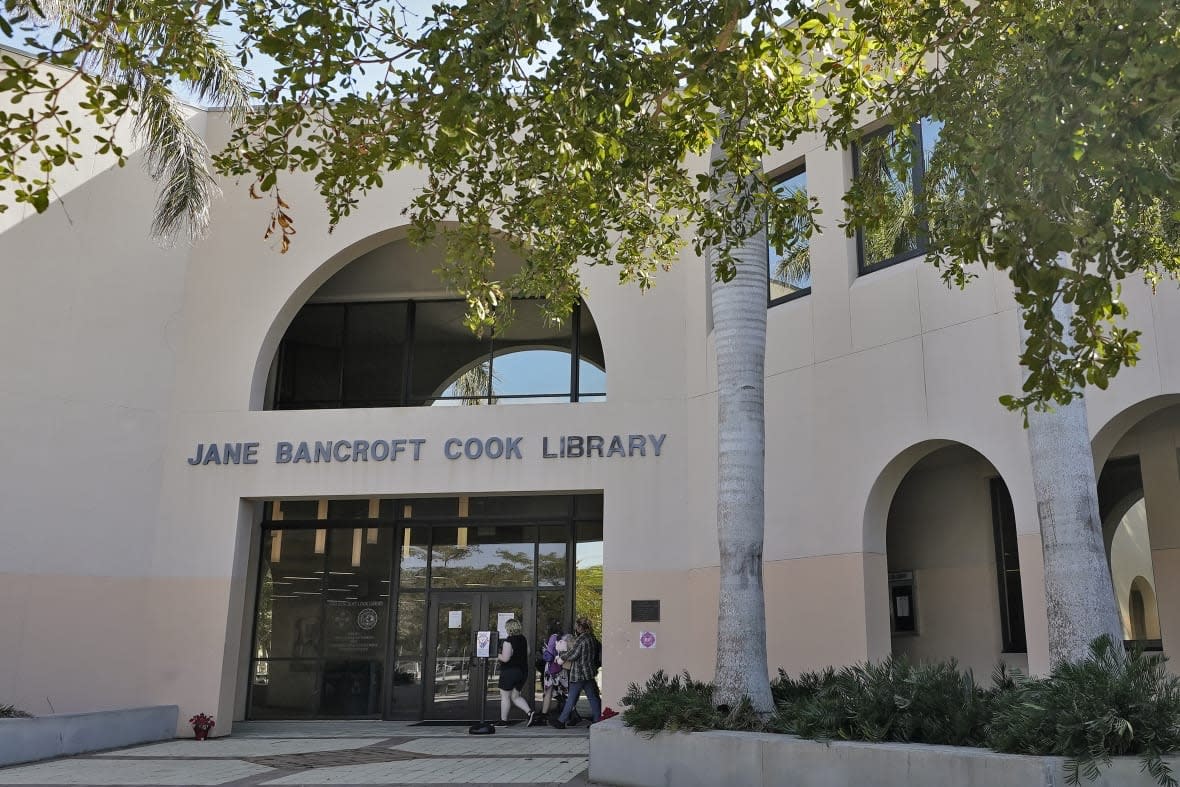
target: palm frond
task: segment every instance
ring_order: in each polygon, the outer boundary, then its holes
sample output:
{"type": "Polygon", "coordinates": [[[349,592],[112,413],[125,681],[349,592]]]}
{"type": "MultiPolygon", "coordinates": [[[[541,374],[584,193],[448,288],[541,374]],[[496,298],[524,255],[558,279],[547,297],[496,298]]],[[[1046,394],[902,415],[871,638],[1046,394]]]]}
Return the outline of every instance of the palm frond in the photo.
{"type": "Polygon", "coordinates": [[[457,378],[452,385],[454,394],[459,397],[463,397],[462,404],[467,405],[481,405],[487,403],[496,403],[496,397],[488,398],[495,378],[491,370],[491,364],[487,360],[473,366],[457,378]]]}
{"type": "Polygon", "coordinates": [[[809,245],[806,241],[795,244],[780,257],[775,268],[771,273],[771,277],[774,282],[793,289],[801,289],[810,286],[810,260],[809,245]]]}
{"type": "Polygon", "coordinates": [[[151,230],[154,237],[167,240],[184,235],[189,241],[201,238],[208,226],[210,205],[218,190],[208,164],[208,151],[203,141],[189,125],[178,101],[168,88],[157,81],[148,81],[142,94],[135,122],[135,133],[146,141],[146,168],[150,177],[161,183],[151,230]]]}
{"type": "Polygon", "coordinates": [[[218,192],[211,170],[207,146],[188,124],[181,104],[153,61],[178,57],[202,65],[172,75],[180,86],[186,87],[199,102],[224,108],[235,122],[248,110],[250,91],[247,73],[235,62],[202,20],[193,17],[179,27],[170,22],[138,23],[121,29],[94,23],[105,12],[108,0],[12,0],[17,8],[44,22],[93,36],[95,44],[76,66],[100,76],[107,83],[128,85],[134,98],[134,135],[144,146],[146,171],[160,186],[151,232],[159,241],[170,242],[181,237],[190,242],[202,236],[208,228],[210,202],[218,192]]]}

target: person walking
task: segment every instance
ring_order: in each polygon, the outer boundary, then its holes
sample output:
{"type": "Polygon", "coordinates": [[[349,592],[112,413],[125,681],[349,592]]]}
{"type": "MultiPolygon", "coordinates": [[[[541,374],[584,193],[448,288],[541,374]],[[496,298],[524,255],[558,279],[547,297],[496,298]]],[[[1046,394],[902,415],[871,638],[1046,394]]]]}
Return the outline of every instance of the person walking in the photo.
{"type": "Polygon", "coordinates": [[[601,698],[596,680],[596,676],[601,664],[601,646],[594,634],[590,620],[584,617],[578,619],[575,624],[576,638],[571,648],[562,656],[558,657],[557,662],[569,671],[569,692],[561,714],[551,725],[558,729],[563,729],[570,725],[570,719],[581,693],[585,691],[590,704],[592,724],[601,719],[601,698]]]}
{"type": "Polygon", "coordinates": [[[557,661],[559,656],[564,654],[573,638],[569,635],[563,633],[563,628],[560,621],[553,619],[548,631],[548,639],[538,659],[538,666],[542,676],[543,695],[541,712],[536,722],[549,721],[550,708],[555,702],[559,707],[563,706],[568,688],[568,671],[563,669],[557,661]]]}
{"type": "Polygon", "coordinates": [[[567,652],[573,643],[573,634],[562,634],[562,625],[555,620],[550,630],[549,641],[545,643],[545,649],[542,655],[545,664],[541,674],[544,691],[540,705],[540,721],[548,722],[556,717],[560,710],[565,707],[565,698],[570,689],[570,671],[563,668],[557,660],[567,652]],[[555,708],[551,717],[550,708],[555,708]]]}
{"type": "Polygon", "coordinates": [[[521,623],[515,619],[509,619],[503,627],[508,635],[503,641],[497,659],[502,664],[498,683],[501,699],[501,720],[496,726],[507,725],[511,706],[515,705],[526,713],[528,726],[532,724],[534,717],[534,712],[521,694],[527,681],[531,676],[527,659],[528,646],[521,623]]]}

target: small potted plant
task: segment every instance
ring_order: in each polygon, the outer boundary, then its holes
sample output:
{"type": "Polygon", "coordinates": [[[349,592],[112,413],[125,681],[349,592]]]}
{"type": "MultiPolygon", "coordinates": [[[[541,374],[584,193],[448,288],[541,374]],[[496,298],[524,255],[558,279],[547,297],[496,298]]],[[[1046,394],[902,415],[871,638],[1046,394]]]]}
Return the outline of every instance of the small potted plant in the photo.
{"type": "Polygon", "coordinates": [[[206,739],[210,731],[215,725],[215,721],[213,717],[203,713],[198,713],[189,719],[194,732],[194,736],[197,741],[202,741],[206,739]]]}

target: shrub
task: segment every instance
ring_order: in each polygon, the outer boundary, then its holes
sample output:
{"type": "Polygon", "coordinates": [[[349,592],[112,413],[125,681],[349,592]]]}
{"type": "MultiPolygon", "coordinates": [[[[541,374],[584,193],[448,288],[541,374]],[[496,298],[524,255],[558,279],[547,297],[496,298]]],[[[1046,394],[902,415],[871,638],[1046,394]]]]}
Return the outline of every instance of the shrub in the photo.
{"type": "Polygon", "coordinates": [[[809,738],[878,741],[892,741],[958,745],[979,745],[985,740],[992,696],[977,686],[970,672],[960,672],[955,662],[913,665],[904,657],[890,657],[878,663],[866,663],[824,673],[805,675],[795,682],[781,674],[776,693],[782,697],[774,724],[776,729],[809,738]]]}
{"type": "Polygon", "coordinates": [[[714,684],[693,680],[688,672],[670,678],[661,669],[651,676],[642,687],[634,683],[630,684],[622,700],[624,721],[628,726],[644,732],[671,731],[691,731],[715,729],[744,730],[757,730],[763,727],[762,720],[746,700],[736,708],[717,707],[713,703],[714,684]]]}
{"type": "Polygon", "coordinates": [[[0,704],[0,718],[32,718],[31,714],[12,705],[0,704]]]}
{"type": "Polygon", "coordinates": [[[777,678],[771,682],[771,689],[776,705],[786,702],[794,702],[802,698],[814,696],[820,689],[830,685],[835,681],[836,673],[835,668],[829,667],[821,672],[805,672],[800,674],[798,678],[791,678],[783,669],[779,668],[777,678]]]}
{"type": "Polygon", "coordinates": [[[1095,779],[1114,755],[1140,756],[1145,770],[1161,785],[1180,786],[1162,756],[1180,751],[1180,679],[1165,670],[1166,657],[1136,651],[1125,655],[1121,644],[1102,637],[1092,644],[1087,659],[1059,665],[1046,678],[1028,678],[1001,665],[993,672],[991,688],[978,687],[970,671],[962,672],[954,661],[914,665],[902,657],[803,674],[793,679],[781,670],[771,686],[778,707],[773,719],[762,720],[746,702],[732,711],[712,706],[713,685],[692,680],[688,673],[670,678],[658,671],[642,688],[632,683],[624,700],[624,722],[641,731],[725,729],[745,730],[768,729],[823,740],[891,741],[990,747],[1005,753],[1064,756],[1067,784],[1095,779]]]}
{"type": "Polygon", "coordinates": [[[1016,680],[1012,686],[997,693],[986,744],[1001,752],[1066,756],[1066,783],[1077,784],[1081,778],[1094,779],[1114,755],[1139,755],[1144,769],[1160,784],[1174,787],[1178,782],[1161,756],[1180,749],[1180,679],[1167,673],[1164,656],[1143,654],[1139,649],[1125,655],[1121,644],[1104,637],[1092,642],[1089,657],[1079,662],[1059,664],[1047,678],[1016,680]]]}

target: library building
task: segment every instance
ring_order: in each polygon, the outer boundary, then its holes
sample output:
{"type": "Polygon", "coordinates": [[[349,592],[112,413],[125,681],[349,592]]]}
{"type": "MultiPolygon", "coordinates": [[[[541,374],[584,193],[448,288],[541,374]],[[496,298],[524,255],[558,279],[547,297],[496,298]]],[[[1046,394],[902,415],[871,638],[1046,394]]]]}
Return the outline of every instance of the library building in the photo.
{"type": "MultiPolygon", "coordinates": [[[[709,314],[709,269],[690,249],[647,293],[620,284],[610,267],[583,266],[584,298],[559,326],[544,319],[540,301],[515,300],[512,323],[479,338],[462,325],[466,302],[439,284],[440,248],[409,243],[403,213],[424,177],[414,170],[394,173],[331,233],[311,174],[290,175],[283,188],[300,230],[287,254],[263,238],[269,211],[237,182],[223,181],[206,238],[164,249],[147,235],[157,193],[136,152],[124,169],[96,157],[63,175],[55,202],[44,215],[17,208],[0,216],[0,598],[0,700],[39,714],[165,704],[216,716],[219,736],[240,720],[333,719],[471,720],[498,697],[495,664],[485,671],[476,657],[477,634],[520,621],[533,658],[548,629],[589,617],[603,643],[601,688],[606,705],[658,669],[712,677],[718,608],[716,353],[709,314]]],[[[984,678],[999,661],[1038,674],[1049,666],[1041,541],[1023,421],[997,401],[1020,388],[1018,315],[1007,279],[985,270],[963,290],[948,289],[925,259],[922,239],[884,230],[848,236],[836,225],[768,259],[764,574],[770,667],[793,672],[900,654],[919,660],[954,658],[984,678]]],[[[1125,282],[1130,327],[1142,332],[1141,362],[1086,398],[1107,555],[1127,641],[1175,655],[1180,643],[1180,377],[1180,288],[1125,282]]],[[[896,139],[887,127],[846,151],[807,139],[765,161],[783,189],[804,191],[835,217],[854,171],[871,171],[896,139]]],[[[229,137],[223,114],[193,109],[192,123],[215,150],[229,137]]],[[[921,184],[921,154],[909,182],[891,182],[901,210],[921,184]]],[[[505,244],[496,267],[508,276],[525,262],[505,244]]],[[[913,138],[926,150],[939,128],[922,123],[913,138]]]]}

